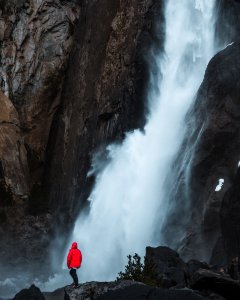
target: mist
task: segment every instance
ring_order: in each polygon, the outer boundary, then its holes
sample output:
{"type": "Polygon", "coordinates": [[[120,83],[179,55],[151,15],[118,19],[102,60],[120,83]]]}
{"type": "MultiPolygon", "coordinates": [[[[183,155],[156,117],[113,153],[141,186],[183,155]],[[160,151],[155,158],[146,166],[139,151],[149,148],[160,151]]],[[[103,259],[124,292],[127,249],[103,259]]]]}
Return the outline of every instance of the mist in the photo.
{"type": "Polygon", "coordinates": [[[214,0],[167,0],[165,6],[166,34],[164,53],[159,53],[154,59],[158,68],[156,84],[148,93],[149,113],[146,124],[143,131],[137,130],[127,134],[121,145],[112,144],[107,147],[108,162],[106,166],[99,171],[98,161],[93,159],[92,168],[90,172],[96,176],[96,182],[88,200],[89,207],[81,212],[76,222],[69,244],[73,241],[77,241],[83,253],[83,263],[80,273],[81,281],[96,280],[110,280],[115,279],[119,271],[123,270],[128,254],[138,253],[143,257],[146,246],[159,246],[163,241],[164,232],[160,231],[169,206],[169,191],[167,182],[173,176],[174,168],[173,163],[183,139],[185,132],[184,118],[189,108],[195,99],[195,95],[203,78],[206,67],[214,52],[214,0]]]}

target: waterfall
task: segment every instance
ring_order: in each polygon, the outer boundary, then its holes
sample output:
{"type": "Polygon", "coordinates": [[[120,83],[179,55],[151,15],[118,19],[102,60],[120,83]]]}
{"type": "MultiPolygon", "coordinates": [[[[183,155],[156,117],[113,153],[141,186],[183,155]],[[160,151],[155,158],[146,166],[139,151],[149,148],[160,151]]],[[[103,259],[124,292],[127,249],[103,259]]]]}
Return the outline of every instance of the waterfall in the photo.
{"type": "Polygon", "coordinates": [[[148,93],[149,112],[148,120],[143,131],[137,130],[127,134],[121,145],[112,144],[107,147],[108,161],[104,168],[100,171],[96,159],[93,163],[91,172],[96,175],[96,182],[89,198],[89,207],[81,212],[77,220],[71,240],[76,240],[83,253],[83,264],[80,273],[81,281],[90,280],[110,280],[116,278],[118,272],[122,270],[126,263],[127,255],[137,253],[144,256],[145,246],[156,246],[161,244],[162,239],[160,233],[168,206],[168,180],[173,174],[175,169],[172,165],[183,139],[185,133],[184,118],[195,97],[198,88],[203,78],[207,64],[214,53],[214,0],[167,0],[165,5],[166,34],[164,55],[161,53],[153,58],[159,68],[160,79],[156,80],[158,87],[148,93]]]}

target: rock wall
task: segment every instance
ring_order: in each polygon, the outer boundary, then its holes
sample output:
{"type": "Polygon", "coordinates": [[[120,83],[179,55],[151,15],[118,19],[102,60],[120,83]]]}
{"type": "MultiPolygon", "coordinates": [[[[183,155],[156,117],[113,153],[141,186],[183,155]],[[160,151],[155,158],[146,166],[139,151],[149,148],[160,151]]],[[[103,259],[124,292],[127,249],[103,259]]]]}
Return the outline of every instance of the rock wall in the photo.
{"type": "Polygon", "coordinates": [[[240,90],[239,79],[239,52],[240,48],[239,41],[239,24],[240,2],[232,0],[221,0],[216,2],[216,47],[223,50],[213,57],[208,66],[202,83],[196,96],[196,101],[186,117],[187,134],[174,164],[174,174],[171,186],[175,187],[170,193],[170,199],[169,210],[163,231],[166,244],[178,250],[184,259],[191,257],[217,264],[227,265],[233,256],[240,253],[239,234],[239,227],[235,217],[239,214],[236,187],[240,147],[239,140],[240,131],[239,114],[240,110],[239,101],[240,90]]]}
{"type": "MultiPolygon", "coordinates": [[[[26,186],[21,191],[22,195],[29,194],[31,187],[34,183],[40,183],[42,179],[49,133],[53,117],[60,102],[61,83],[63,79],[68,60],[68,55],[70,51],[73,39],[74,26],[76,21],[79,16],[80,6],[73,1],[62,1],[58,0],[46,1],[42,0],[16,1],[13,0],[9,1],[0,1],[0,86],[2,91],[8,96],[15,108],[18,114],[20,130],[25,149],[19,151],[24,158],[25,164],[24,168],[30,172],[30,178],[26,170],[26,176],[21,178],[17,184],[26,186]]],[[[10,184],[6,178],[6,184],[15,196],[16,182],[10,184]]],[[[13,167],[10,160],[8,168],[13,167]]]]}
{"type": "Polygon", "coordinates": [[[119,0],[113,1],[101,0],[48,0],[8,1],[0,0],[0,87],[5,96],[1,95],[0,100],[6,108],[0,116],[0,137],[3,142],[0,147],[0,232],[8,232],[0,241],[2,266],[12,257],[16,257],[19,268],[27,261],[37,261],[42,264],[43,259],[47,260],[46,252],[38,249],[47,249],[49,241],[52,237],[54,227],[58,227],[60,220],[63,229],[68,229],[87,197],[89,189],[95,178],[86,178],[93,152],[112,141],[118,141],[122,139],[126,131],[142,126],[144,122],[146,88],[150,78],[149,63],[152,63],[152,71],[156,71],[150,57],[156,51],[161,51],[164,36],[163,29],[163,1],[153,0],[119,0]],[[16,252],[17,248],[26,254],[20,257],[16,252]]]}
{"type": "MultiPolygon", "coordinates": [[[[195,103],[187,116],[188,134],[182,146],[181,152],[178,158],[178,164],[184,167],[179,175],[177,188],[174,192],[175,205],[180,209],[169,215],[166,230],[178,224],[186,231],[179,245],[181,255],[186,258],[191,257],[225,265],[240,250],[239,237],[239,226],[236,217],[240,212],[236,190],[237,175],[240,157],[240,104],[240,83],[239,79],[240,61],[239,57],[240,51],[240,43],[235,43],[217,54],[209,63],[203,82],[199,89],[195,103]],[[223,185],[218,185],[223,178],[223,185]]],[[[177,240],[181,237],[180,233],[177,228],[174,234],[177,240]]],[[[172,237],[169,231],[166,235],[172,237]]]]}
{"type": "Polygon", "coordinates": [[[7,204],[8,200],[6,199],[8,194],[10,199],[11,190],[15,195],[25,197],[29,192],[29,173],[27,159],[26,150],[21,133],[19,117],[17,112],[11,101],[0,91],[0,105],[1,109],[0,114],[0,178],[0,186],[2,198],[1,200],[7,204]],[[10,188],[5,190],[5,184],[10,188]],[[4,191],[5,191],[5,197],[3,197],[4,191]]]}
{"type": "MultiPolygon", "coordinates": [[[[61,221],[69,224],[70,220],[74,220],[85,200],[94,181],[94,177],[86,177],[93,154],[96,150],[100,150],[109,142],[122,140],[125,132],[137,127],[141,127],[144,122],[144,115],[146,95],[146,88],[149,81],[149,68],[147,60],[150,56],[150,51],[160,51],[164,37],[163,30],[162,1],[144,0],[130,0],[113,1],[104,0],[100,1],[85,1],[82,6],[74,47],[70,58],[68,71],[63,87],[62,98],[62,104],[51,133],[52,137],[49,146],[49,169],[46,177],[50,188],[49,192],[52,206],[59,216],[66,216],[69,222],[61,221]]],[[[101,155],[105,155],[103,150],[101,155]]]]}
{"type": "Polygon", "coordinates": [[[28,272],[31,268],[37,270],[43,259],[48,260],[46,252],[51,230],[54,223],[47,209],[46,198],[41,188],[46,160],[46,150],[49,139],[49,132],[55,114],[60,103],[61,88],[68,62],[68,58],[72,47],[75,28],[80,12],[80,1],[40,0],[30,0],[26,1],[12,0],[5,1],[0,0],[0,104],[1,108],[0,115],[0,229],[1,237],[0,244],[1,254],[0,263],[1,273],[0,278],[7,276],[8,272],[18,274],[24,264],[24,272],[28,272]],[[38,268],[34,266],[33,261],[38,261],[38,268]]]}

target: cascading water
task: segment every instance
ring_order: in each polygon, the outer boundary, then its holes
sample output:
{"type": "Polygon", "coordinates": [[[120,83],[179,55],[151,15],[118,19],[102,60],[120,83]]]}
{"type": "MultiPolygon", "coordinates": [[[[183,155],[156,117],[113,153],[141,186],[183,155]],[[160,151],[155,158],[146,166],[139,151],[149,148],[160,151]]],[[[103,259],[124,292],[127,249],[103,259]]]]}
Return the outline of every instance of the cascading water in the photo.
{"type": "MultiPolygon", "coordinates": [[[[109,162],[102,171],[96,174],[96,184],[89,198],[89,208],[81,213],[76,223],[72,238],[78,242],[83,252],[84,259],[81,271],[81,281],[88,280],[107,280],[114,279],[126,262],[126,256],[136,252],[143,256],[146,246],[156,246],[161,244],[160,230],[168,205],[168,192],[165,184],[174,171],[171,166],[182,142],[185,131],[184,120],[186,113],[193,101],[197,90],[202,80],[207,64],[214,53],[214,0],[167,0],[165,7],[166,31],[165,54],[154,58],[162,75],[158,83],[159,93],[149,91],[150,114],[146,125],[143,131],[137,130],[128,134],[121,145],[108,145],[109,162]]],[[[94,163],[92,173],[97,169],[94,163]]]]}

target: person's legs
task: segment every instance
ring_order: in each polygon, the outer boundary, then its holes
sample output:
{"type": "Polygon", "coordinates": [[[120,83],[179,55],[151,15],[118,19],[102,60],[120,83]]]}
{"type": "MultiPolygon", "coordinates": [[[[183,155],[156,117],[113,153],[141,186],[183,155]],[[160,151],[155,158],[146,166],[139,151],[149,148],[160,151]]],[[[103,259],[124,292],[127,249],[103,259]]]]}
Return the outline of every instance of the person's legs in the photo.
{"type": "Polygon", "coordinates": [[[69,273],[70,273],[70,274],[73,279],[75,285],[78,286],[78,277],[76,271],[77,270],[72,268],[69,273]]]}

